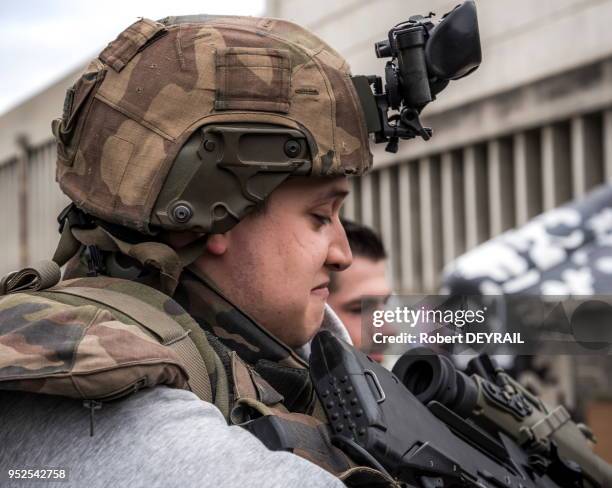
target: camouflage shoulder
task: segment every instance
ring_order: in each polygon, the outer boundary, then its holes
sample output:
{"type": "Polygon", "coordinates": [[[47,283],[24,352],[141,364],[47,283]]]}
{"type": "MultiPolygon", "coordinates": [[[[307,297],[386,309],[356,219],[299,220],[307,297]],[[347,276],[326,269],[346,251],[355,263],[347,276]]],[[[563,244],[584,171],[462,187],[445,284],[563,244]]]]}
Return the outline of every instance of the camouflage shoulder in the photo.
{"type": "Polygon", "coordinates": [[[116,319],[111,312],[91,304],[78,305],[61,303],[39,293],[18,293],[0,297],[0,389],[28,391],[84,399],[111,399],[131,392],[142,387],[161,384],[182,388],[187,386],[187,375],[176,354],[133,325],[124,323],[116,319]]]}

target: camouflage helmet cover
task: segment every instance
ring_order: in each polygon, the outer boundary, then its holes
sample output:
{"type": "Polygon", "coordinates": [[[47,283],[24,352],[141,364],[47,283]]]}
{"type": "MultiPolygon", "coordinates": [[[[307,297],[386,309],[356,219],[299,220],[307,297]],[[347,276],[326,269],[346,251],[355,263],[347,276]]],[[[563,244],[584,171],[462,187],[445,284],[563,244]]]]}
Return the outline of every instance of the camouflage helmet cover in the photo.
{"type": "Polygon", "coordinates": [[[83,210],[103,220],[147,232],[155,203],[179,150],[197,129],[208,124],[253,122],[297,129],[306,135],[312,160],[311,176],[360,175],[371,167],[372,161],[364,117],[345,59],[312,33],[291,22],[269,18],[196,16],[178,21],[170,17],[160,22],[141,19],[122,32],[90,65],[67,95],[63,118],[54,122],[54,133],[58,142],[57,179],[63,191],[83,210]]]}

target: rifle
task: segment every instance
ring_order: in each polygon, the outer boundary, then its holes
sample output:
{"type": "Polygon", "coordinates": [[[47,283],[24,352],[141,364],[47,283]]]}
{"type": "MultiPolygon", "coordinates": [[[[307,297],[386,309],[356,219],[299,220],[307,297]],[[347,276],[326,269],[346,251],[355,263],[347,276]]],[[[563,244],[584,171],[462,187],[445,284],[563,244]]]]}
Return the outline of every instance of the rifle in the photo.
{"type": "Polygon", "coordinates": [[[495,365],[490,357],[483,355],[471,361],[466,374],[456,369],[448,358],[434,354],[423,348],[405,353],[390,372],[364,354],[326,331],[321,331],[313,340],[310,361],[310,374],[329,421],[333,443],[356,461],[384,472],[409,486],[428,488],[466,487],[525,488],[547,487],[598,488],[612,487],[612,467],[590,451],[587,440],[593,436],[586,427],[574,423],[562,406],[551,410],[495,365]]]}

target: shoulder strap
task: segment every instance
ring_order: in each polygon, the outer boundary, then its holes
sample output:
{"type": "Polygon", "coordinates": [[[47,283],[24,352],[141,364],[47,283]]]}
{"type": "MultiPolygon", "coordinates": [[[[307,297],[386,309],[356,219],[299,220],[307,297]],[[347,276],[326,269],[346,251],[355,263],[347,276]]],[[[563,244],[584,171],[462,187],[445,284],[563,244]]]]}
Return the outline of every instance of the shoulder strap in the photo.
{"type": "Polygon", "coordinates": [[[0,296],[23,291],[36,291],[54,286],[61,280],[61,270],[57,263],[48,260],[38,262],[32,266],[24,268],[20,270],[9,273],[0,279],[0,296]]]}
{"type": "Polygon", "coordinates": [[[60,286],[47,291],[47,293],[72,295],[110,307],[121,312],[145,328],[159,338],[162,344],[174,350],[181,360],[189,376],[188,384],[193,392],[201,399],[208,402],[213,402],[212,390],[207,368],[204,359],[189,336],[190,331],[186,330],[167,314],[144,302],[130,295],[103,288],[94,288],[78,286],[60,286]]]}

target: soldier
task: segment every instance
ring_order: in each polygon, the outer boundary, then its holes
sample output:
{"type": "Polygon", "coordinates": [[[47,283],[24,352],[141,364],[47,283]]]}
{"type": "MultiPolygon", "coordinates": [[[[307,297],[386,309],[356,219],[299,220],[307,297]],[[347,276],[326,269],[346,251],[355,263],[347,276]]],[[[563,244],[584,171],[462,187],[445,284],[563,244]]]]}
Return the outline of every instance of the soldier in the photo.
{"type": "Polygon", "coordinates": [[[324,417],[310,381],[305,356],[311,339],[322,326],[347,334],[326,306],[331,273],[343,270],[351,263],[351,253],[338,213],[348,189],[346,175],[359,176],[372,166],[364,117],[345,61],[328,45],[301,27],[286,21],[263,18],[189,16],[135,22],[106,47],[67,94],[63,117],[52,125],[58,144],[57,181],[74,203],[61,215],[62,237],[53,261],[68,268],[59,286],[41,270],[28,291],[21,274],[7,276],[0,288],[5,293],[26,289],[26,293],[8,294],[0,304],[0,391],[0,401],[1,478],[5,487],[9,470],[37,467],[65,467],[71,486],[341,486],[340,477],[347,485],[382,486],[395,484],[387,475],[359,465],[330,443],[324,417]],[[272,452],[239,425],[247,426],[270,449],[293,452],[272,452]]]}
{"type": "MultiPolygon", "coordinates": [[[[329,303],[348,330],[355,347],[367,351],[370,356],[378,362],[382,361],[385,348],[372,342],[371,338],[374,331],[372,324],[364,324],[362,330],[362,307],[364,297],[368,297],[368,306],[379,309],[384,307],[391,293],[386,274],[387,255],[382,240],[373,230],[365,226],[342,218],[342,222],[353,256],[353,261],[348,269],[340,273],[336,272],[331,274],[329,303]]],[[[386,333],[391,332],[383,329],[381,332],[386,333]]]]}

